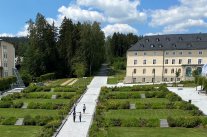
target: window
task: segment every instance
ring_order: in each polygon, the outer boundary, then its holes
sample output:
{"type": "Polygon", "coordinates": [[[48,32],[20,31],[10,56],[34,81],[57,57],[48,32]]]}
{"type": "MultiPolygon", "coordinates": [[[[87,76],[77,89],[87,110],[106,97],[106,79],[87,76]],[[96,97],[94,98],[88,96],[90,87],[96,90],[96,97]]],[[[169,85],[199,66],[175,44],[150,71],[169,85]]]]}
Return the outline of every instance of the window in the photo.
{"type": "Polygon", "coordinates": [[[152,74],[155,74],[155,69],[152,69],[152,74]]]}
{"type": "Polygon", "coordinates": [[[151,43],[151,48],[154,48],[156,46],[152,44],[151,43]]]}
{"type": "Polygon", "coordinates": [[[198,59],[198,64],[202,64],[202,59],[198,59]]]}
{"type": "Polygon", "coordinates": [[[143,64],[146,64],[146,60],[143,60],[143,64]]]}
{"type": "Polygon", "coordinates": [[[136,56],[139,54],[136,52],[133,54],[136,56]]]}
{"type": "Polygon", "coordinates": [[[202,55],[202,51],[199,51],[199,55],[202,55]]]}
{"type": "Polygon", "coordinates": [[[174,78],[171,78],[171,81],[174,81],[174,78]]]}
{"type": "Polygon", "coordinates": [[[7,49],[7,45],[6,47],[4,44],[3,49],[7,49]]]}
{"type": "Polygon", "coordinates": [[[175,59],[172,59],[172,64],[175,64],[175,59]]]}
{"type": "Polygon", "coordinates": [[[146,74],[146,69],[143,69],[143,74],[146,74]]]}
{"type": "Polygon", "coordinates": [[[166,40],[169,41],[170,41],[170,38],[167,37],[166,40]]]}
{"type": "Polygon", "coordinates": [[[179,59],[179,64],[182,64],[182,59],[179,59]]]}
{"type": "Polygon", "coordinates": [[[149,42],[149,39],[146,39],[146,42],[149,42]]]}
{"type": "Polygon", "coordinates": [[[167,78],[164,78],[165,83],[167,80],[167,78]]]}
{"type": "Polygon", "coordinates": [[[7,58],[7,54],[5,52],[4,54],[4,58],[7,58]]]}
{"type": "Polygon", "coordinates": [[[178,53],[181,55],[184,53],[182,51],[178,53]]]}
{"type": "Polygon", "coordinates": [[[4,67],[7,67],[7,63],[5,61],[4,63],[4,67]]]}
{"type": "Polygon", "coordinates": [[[159,47],[162,48],[164,46],[161,44],[159,44],[159,47]]]}
{"type": "Polygon", "coordinates": [[[166,69],[165,69],[165,73],[166,75],[168,70],[166,69]]]}
{"type": "Polygon", "coordinates": [[[146,51],[145,53],[144,51],[144,55],[147,55],[146,51]]]}
{"type": "Polygon", "coordinates": [[[137,60],[134,60],[134,65],[138,64],[137,63],[137,60]]]}
{"type": "Polygon", "coordinates": [[[190,55],[193,53],[190,51],[187,53],[190,55]]]}
{"type": "Polygon", "coordinates": [[[152,82],[155,82],[155,80],[156,79],[152,78],[152,82]]]}
{"type": "Polygon", "coordinates": [[[169,52],[166,52],[166,55],[169,55],[169,52]]]}
{"type": "Polygon", "coordinates": [[[192,75],[192,71],[191,67],[187,67],[186,70],[186,76],[191,76],[192,75]]]}
{"type": "Polygon", "coordinates": [[[156,41],[159,42],[161,40],[158,38],[156,38],[156,41]]]}
{"type": "Polygon", "coordinates": [[[177,78],[177,81],[180,81],[180,78],[177,78]]]}
{"type": "Polygon", "coordinates": [[[168,59],[166,59],[165,62],[165,64],[168,64],[168,59]]]}
{"type": "Polygon", "coordinates": [[[179,40],[182,41],[184,39],[181,37],[179,37],[179,40]]]}
{"type": "Polygon", "coordinates": [[[174,69],[171,69],[171,74],[175,73],[174,72],[174,69]]]}
{"type": "Polygon", "coordinates": [[[188,59],[188,64],[191,64],[191,59],[188,59]]]}
{"type": "Polygon", "coordinates": [[[135,70],[134,68],[133,73],[136,74],[136,69],[135,70]]]}
{"type": "Polygon", "coordinates": [[[199,67],[197,69],[199,75],[201,75],[202,71],[202,69],[203,68],[199,67]]]}
{"type": "Polygon", "coordinates": [[[142,82],[145,82],[145,78],[142,78],[142,82]]]}
{"type": "Polygon", "coordinates": [[[153,64],[156,64],[156,59],[153,59],[153,64]]]}
{"type": "Polygon", "coordinates": [[[177,54],[175,53],[177,52],[173,52],[173,55],[177,54]]]}
{"type": "Polygon", "coordinates": [[[178,72],[181,73],[181,69],[178,69],[178,72]]]}

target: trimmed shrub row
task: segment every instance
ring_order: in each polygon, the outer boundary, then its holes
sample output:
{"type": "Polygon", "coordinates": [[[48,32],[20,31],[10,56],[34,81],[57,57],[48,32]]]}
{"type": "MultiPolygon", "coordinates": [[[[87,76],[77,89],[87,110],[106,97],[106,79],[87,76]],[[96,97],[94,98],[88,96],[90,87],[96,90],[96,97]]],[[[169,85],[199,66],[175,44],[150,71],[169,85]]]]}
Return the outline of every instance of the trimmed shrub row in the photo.
{"type": "Polygon", "coordinates": [[[50,116],[38,116],[32,117],[29,115],[28,115],[24,117],[24,125],[28,125],[39,126],[43,126],[50,122],[50,121],[54,120],[54,118],[50,116]]]}
{"type": "Polygon", "coordinates": [[[113,101],[109,101],[105,104],[106,106],[107,111],[109,109],[129,109],[130,107],[130,102],[129,101],[121,102],[113,101]]]}
{"type": "Polygon", "coordinates": [[[16,123],[17,119],[18,118],[13,117],[3,118],[5,117],[0,117],[0,124],[3,125],[14,125],[16,123]]]}
{"type": "Polygon", "coordinates": [[[64,105],[65,107],[65,104],[61,104],[60,102],[60,104],[48,103],[41,103],[35,102],[31,102],[29,103],[27,108],[30,109],[61,109],[64,105]]]}
{"type": "Polygon", "coordinates": [[[16,77],[12,76],[10,77],[0,78],[0,88],[1,92],[3,90],[9,89],[11,84],[16,82],[16,77]]]}
{"type": "Polygon", "coordinates": [[[25,93],[36,92],[49,92],[51,89],[51,87],[43,86],[45,87],[33,85],[28,87],[21,92],[25,93]]]}
{"type": "Polygon", "coordinates": [[[141,98],[140,93],[132,93],[134,92],[126,93],[128,92],[124,93],[122,92],[118,92],[116,93],[108,93],[105,98],[110,99],[130,99],[141,98]]]}
{"type": "Polygon", "coordinates": [[[48,73],[43,75],[42,75],[36,79],[39,81],[42,81],[51,80],[55,78],[55,73],[48,73]]]}
{"type": "Polygon", "coordinates": [[[199,126],[202,122],[200,118],[198,117],[186,117],[176,118],[168,117],[167,120],[169,124],[170,127],[180,127],[193,128],[199,126]]]}
{"type": "Polygon", "coordinates": [[[108,125],[114,127],[112,126],[125,127],[159,127],[160,124],[158,123],[160,122],[159,119],[146,119],[140,118],[138,119],[108,119],[106,120],[108,125]]]}
{"type": "Polygon", "coordinates": [[[23,106],[23,102],[21,101],[16,102],[8,101],[1,101],[0,104],[0,108],[21,108],[23,106]]]}

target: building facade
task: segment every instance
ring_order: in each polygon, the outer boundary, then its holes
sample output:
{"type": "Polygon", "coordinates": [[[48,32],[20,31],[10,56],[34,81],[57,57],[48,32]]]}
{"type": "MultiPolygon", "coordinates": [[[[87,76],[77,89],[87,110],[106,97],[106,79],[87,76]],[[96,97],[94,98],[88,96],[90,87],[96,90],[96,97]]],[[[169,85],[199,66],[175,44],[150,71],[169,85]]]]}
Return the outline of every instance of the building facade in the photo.
{"type": "Polygon", "coordinates": [[[197,69],[201,74],[202,70],[202,66],[207,63],[207,34],[198,33],[200,34],[177,34],[165,35],[147,36],[131,47],[127,52],[127,67],[126,74],[125,83],[150,82],[174,82],[175,80],[179,81],[188,80],[192,80],[192,74],[193,70],[197,69]],[[176,73],[178,74],[179,71],[179,77],[176,73]]]}
{"type": "Polygon", "coordinates": [[[5,77],[12,76],[13,74],[13,68],[15,68],[15,49],[13,45],[13,44],[6,42],[2,40],[0,40],[0,77],[5,77]]]}

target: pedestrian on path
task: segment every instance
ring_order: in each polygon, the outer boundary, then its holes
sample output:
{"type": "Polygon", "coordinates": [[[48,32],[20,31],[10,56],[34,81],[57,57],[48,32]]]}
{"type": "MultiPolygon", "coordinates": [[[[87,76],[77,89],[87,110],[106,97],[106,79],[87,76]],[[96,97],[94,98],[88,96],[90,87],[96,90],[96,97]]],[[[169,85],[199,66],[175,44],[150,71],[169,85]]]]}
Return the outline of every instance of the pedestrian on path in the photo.
{"type": "Polygon", "coordinates": [[[73,111],[74,112],[76,113],[76,104],[74,104],[73,111]]]}
{"type": "Polygon", "coordinates": [[[84,103],[83,108],[83,113],[85,114],[86,107],[84,103]]]}
{"type": "Polygon", "coordinates": [[[76,112],[73,111],[73,122],[75,122],[76,116],[76,112]]]}
{"type": "Polygon", "coordinates": [[[79,117],[80,123],[81,121],[81,111],[79,117]]]}

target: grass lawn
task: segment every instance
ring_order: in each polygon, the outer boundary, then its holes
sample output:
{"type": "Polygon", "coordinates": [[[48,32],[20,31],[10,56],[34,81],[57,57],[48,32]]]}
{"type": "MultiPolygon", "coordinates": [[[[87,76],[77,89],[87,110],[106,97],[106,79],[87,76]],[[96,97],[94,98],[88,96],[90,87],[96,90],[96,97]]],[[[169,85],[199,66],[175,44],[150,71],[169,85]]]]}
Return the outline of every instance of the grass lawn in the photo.
{"type": "Polygon", "coordinates": [[[89,77],[85,78],[79,78],[77,82],[76,82],[71,86],[86,86],[90,84],[90,83],[93,78],[94,77],[89,77]]]}
{"type": "Polygon", "coordinates": [[[165,119],[169,116],[175,117],[186,116],[192,116],[189,112],[189,111],[180,110],[176,109],[145,109],[129,110],[125,109],[127,110],[119,109],[121,110],[109,110],[109,111],[105,113],[105,117],[108,118],[118,118],[122,119],[133,118],[138,118],[155,119],[165,119]]]}
{"type": "Polygon", "coordinates": [[[119,82],[124,80],[124,78],[126,75],[126,71],[124,70],[117,70],[115,75],[110,76],[107,81],[107,84],[115,84],[119,83],[119,82]]]}
{"type": "Polygon", "coordinates": [[[150,104],[155,103],[167,103],[170,101],[168,99],[164,98],[146,98],[144,99],[110,99],[107,101],[115,101],[120,102],[129,101],[131,103],[144,103],[142,104],[147,103],[152,103],[150,104]]]}
{"type": "Polygon", "coordinates": [[[0,116],[7,117],[14,117],[21,118],[27,115],[33,116],[32,117],[37,115],[46,116],[58,116],[58,112],[57,110],[53,110],[37,109],[25,109],[9,108],[0,108],[0,116]]]}
{"type": "Polygon", "coordinates": [[[13,100],[15,101],[13,102],[22,101],[26,103],[34,102],[41,103],[56,103],[57,104],[62,103],[66,104],[70,102],[70,100],[68,99],[15,99],[17,100],[13,100]]]}
{"type": "Polygon", "coordinates": [[[0,136],[3,137],[35,137],[42,127],[38,126],[4,126],[0,125],[0,136]]]}
{"type": "Polygon", "coordinates": [[[47,86],[60,86],[60,85],[68,80],[69,80],[69,78],[65,78],[63,79],[59,79],[51,81],[50,80],[47,84],[47,86]]]}
{"type": "Polygon", "coordinates": [[[108,129],[108,133],[106,130],[105,132],[103,131],[97,136],[100,137],[206,137],[207,135],[207,129],[199,128],[163,128],[139,128],[133,127],[129,128],[121,127],[113,127],[108,129]]]}

